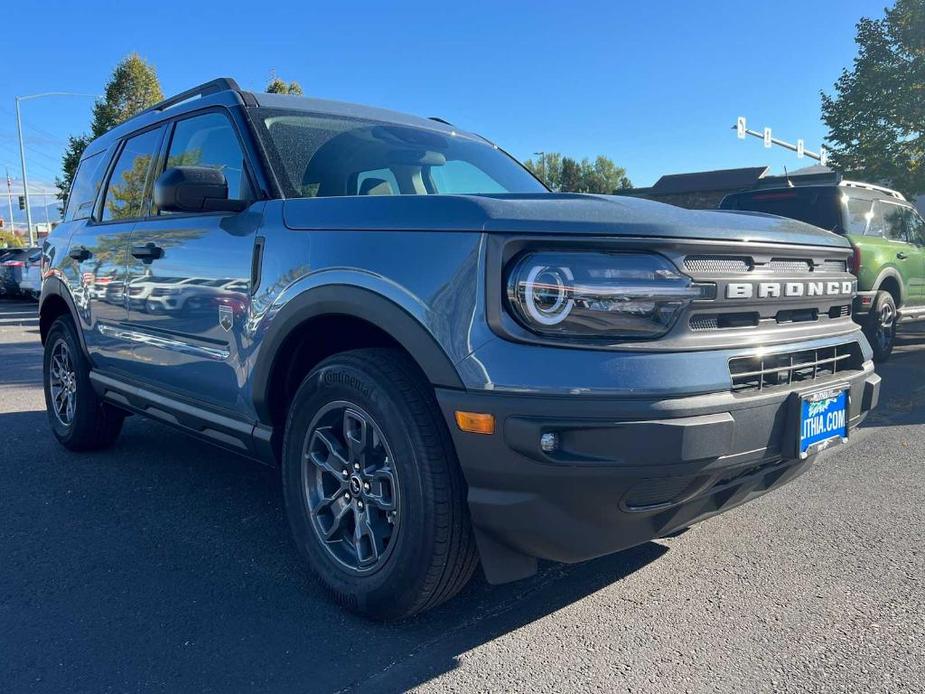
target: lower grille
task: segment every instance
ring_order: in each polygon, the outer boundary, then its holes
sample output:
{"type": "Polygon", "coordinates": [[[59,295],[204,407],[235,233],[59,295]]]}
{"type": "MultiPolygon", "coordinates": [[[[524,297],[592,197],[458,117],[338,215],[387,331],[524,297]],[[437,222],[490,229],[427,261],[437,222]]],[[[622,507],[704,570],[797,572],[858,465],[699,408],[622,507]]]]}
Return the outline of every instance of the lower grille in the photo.
{"type": "Polygon", "coordinates": [[[759,391],[802,383],[808,383],[833,376],[840,373],[859,371],[863,368],[863,357],[859,344],[854,342],[829,347],[759,356],[736,357],[728,361],[733,393],[741,393],[759,391]]]}

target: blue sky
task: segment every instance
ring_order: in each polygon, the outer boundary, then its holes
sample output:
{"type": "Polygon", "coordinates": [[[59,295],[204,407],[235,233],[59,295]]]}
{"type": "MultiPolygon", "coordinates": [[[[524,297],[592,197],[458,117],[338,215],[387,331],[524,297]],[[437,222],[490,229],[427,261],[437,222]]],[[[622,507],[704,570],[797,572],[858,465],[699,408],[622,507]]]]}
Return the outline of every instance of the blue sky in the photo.
{"type": "MultiPolygon", "coordinates": [[[[136,5],[131,2],[44,2],[9,2],[3,12],[5,69],[0,70],[0,175],[6,165],[17,178],[19,163],[15,134],[13,96],[59,90],[99,93],[116,61],[135,50],[157,67],[165,93],[173,93],[220,75],[234,76],[246,88],[262,89],[273,69],[284,78],[299,80],[309,95],[364,103],[425,115],[437,115],[489,137],[523,160],[541,149],[581,157],[604,153],[626,168],[635,185],[649,185],[664,173],[764,164],[792,170],[813,163],[778,149],[765,150],[758,139],[738,140],[729,128],[741,114],[757,129],[769,125],[783,139],[805,138],[807,148],[815,150],[826,133],[820,119],[819,90],[827,90],[855,55],[854,25],[861,16],[881,17],[884,0],[782,1],[762,3],[720,2],[471,2],[467,3],[331,2],[216,3],[166,0],[136,5]]],[[[23,103],[30,180],[51,181],[58,169],[65,136],[88,128],[91,100],[74,97],[44,99],[23,103]]]]}

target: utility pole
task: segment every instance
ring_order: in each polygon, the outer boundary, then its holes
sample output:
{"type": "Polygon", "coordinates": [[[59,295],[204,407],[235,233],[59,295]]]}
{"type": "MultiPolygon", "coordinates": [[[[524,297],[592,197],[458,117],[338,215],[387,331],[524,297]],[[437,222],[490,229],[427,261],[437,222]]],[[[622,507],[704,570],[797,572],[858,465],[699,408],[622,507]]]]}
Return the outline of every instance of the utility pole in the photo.
{"type": "Polygon", "coordinates": [[[50,232],[51,230],[50,222],[48,212],[48,202],[47,204],[48,191],[45,189],[43,189],[43,195],[42,193],[43,201],[44,213],[46,224],[46,234],[50,232]]]}
{"type": "Polygon", "coordinates": [[[26,166],[24,142],[21,119],[20,101],[51,96],[74,96],[99,98],[99,95],[70,92],[47,92],[44,93],[15,97],[17,125],[20,151],[26,216],[30,243],[33,247],[35,244],[35,237],[32,222],[26,166]]]}
{"type": "Polygon", "coordinates": [[[541,178],[544,184],[548,186],[547,178],[546,165],[546,154],[544,150],[539,152],[534,152],[534,156],[540,157],[541,167],[541,178]]]}
{"type": "Polygon", "coordinates": [[[31,214],[28,185],[26,165],[20,108],[20,101],[22,97],[15,97],[17,124],[20,150],[22,174],[24,193],[26,218],[30,247],[35,246],[31,214]]]}
{"type": "Polygon", "coordinates": [[[6,168],[6,175],[7,191],[9,215],[10,215],[10,223],[11,231],[15,232],[15,223],[13,218],[12,185],[12,180],[9,174],[8,168],[6,168]]]}

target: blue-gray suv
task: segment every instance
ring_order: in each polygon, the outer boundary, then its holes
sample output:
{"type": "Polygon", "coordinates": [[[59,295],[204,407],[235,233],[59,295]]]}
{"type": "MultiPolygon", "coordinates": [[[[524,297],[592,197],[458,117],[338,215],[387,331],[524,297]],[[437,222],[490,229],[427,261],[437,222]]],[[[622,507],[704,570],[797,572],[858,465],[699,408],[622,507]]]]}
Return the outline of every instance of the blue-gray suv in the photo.
{"type": "Polygon", "coordinates": [[[846,265],[851,249],[846,239],[800,222],[767,215],[691,211],[627,197],[553,193],[496,145],[446,122],[346,104],[245,91],[221,78],[157,104],[88,145],[66,203],[65,219],[44,244],[40,327],[44,350],[44,386],[50,425],[59,442],[73,451],[112,445],[129,413],[147,416],[242,455],[280,467],[287,511],[296,545],[310,568],[341,605],[377,619],[398,619],[433,607],[460,591],[479,563],[493,584],[532,575],[539,559],[575,563],[666,536],[781,486],[803,471],[821,449],[843,442],[877,402],[879,387],[868,343],[850,316],[856,284],[846,265]]]}

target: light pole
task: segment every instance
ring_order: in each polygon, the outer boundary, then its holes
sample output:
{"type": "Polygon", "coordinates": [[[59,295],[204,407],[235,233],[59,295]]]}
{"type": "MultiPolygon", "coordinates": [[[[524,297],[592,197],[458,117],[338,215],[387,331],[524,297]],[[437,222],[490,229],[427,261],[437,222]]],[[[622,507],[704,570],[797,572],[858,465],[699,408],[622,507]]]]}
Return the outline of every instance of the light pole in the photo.
{"type": "Polygon", "coordinates": [[[31,209],[30,205],[26,162],[25,158],[24,141],[22,130],[20,103],[22,101],[51,96],[73,96],[98,98],[98,95],[69,92],[47,92],[32,95],[20,96],[15,97],[16,114],[20,153],[24,193],[24,198],[27,226],[30,242],[30,246],[35,246],[35,241],[34,230],[32,224],[31,209]]]}
{"type": "Polygon", "coordinates": [[[12,180],[9,174],[8,167],[6,170],[6,178],[7,190],[8,204],[10,219],[9,218],[11,231],[15,233],[15,224],[13,218],[12,186],[12,180]]]}
{"type": "Polygon", "coordinates": [[[542,174],[541,175],[542,180],[545,185],[548,185],[547,181],[546,172],[546,154],[544,150],[539,152],[534,152],[534,156],[540,157],[542,174]]]}

